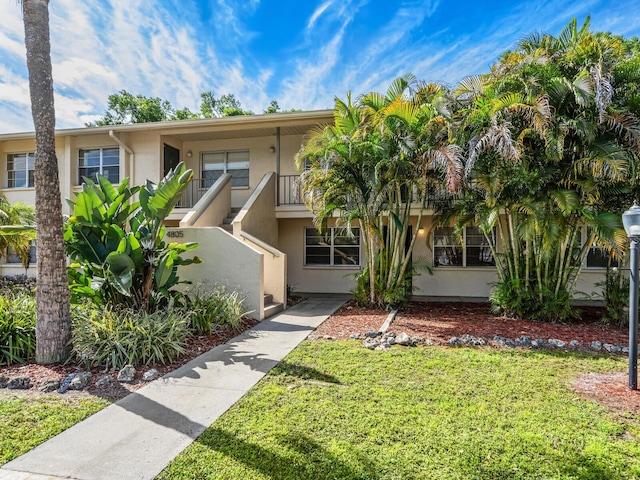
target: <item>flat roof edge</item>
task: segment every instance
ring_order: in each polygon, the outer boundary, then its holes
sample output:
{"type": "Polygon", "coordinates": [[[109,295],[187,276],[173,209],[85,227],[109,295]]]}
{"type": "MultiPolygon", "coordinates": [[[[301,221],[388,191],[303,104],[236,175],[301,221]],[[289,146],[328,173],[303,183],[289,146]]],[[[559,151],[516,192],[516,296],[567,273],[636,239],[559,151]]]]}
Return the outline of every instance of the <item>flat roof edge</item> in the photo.
{"type": "MultiPolygon", "coordinates": [[[[275,127],[279,122],[302,121],[308,120],[315,121],[333,115],[333,110],[309,110],[311,111],[289,112],[267,114],[247,115],[201,119],[142,123],[61,129],[56,129],[55,136],[69,136],[86,135],[107,133],[111,130],[118,132],[149,130],[187,129],[191,127],[203,127],[221,125],[249,126],[267,121],[273,121],[275,127]]],[[[8,133],[0,134],[0,141],[30,139],[35,137],[35,132],[26,132],[8,133]]]]}

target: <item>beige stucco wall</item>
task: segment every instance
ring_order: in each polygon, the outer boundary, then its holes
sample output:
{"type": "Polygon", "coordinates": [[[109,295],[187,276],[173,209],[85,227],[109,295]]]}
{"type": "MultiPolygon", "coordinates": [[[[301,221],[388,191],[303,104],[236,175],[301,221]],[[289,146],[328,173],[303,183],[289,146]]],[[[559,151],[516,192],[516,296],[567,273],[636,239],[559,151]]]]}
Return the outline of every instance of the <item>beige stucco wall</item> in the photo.
{"type": "Polygon", "coordinates": [[[209,285],[224,285],[231,291],[237,291],[246,299],[244,304],[248,310],[252,310],[255,318],[262,319],[264,315],[263,301],[264,289],[262,281],[263,275],[263,258],[262,254],[218,227],[206,228],[167,228],[167,240],[183,242],[198,242],[201,246],[197,249],[189,252],[203,259],[203,263],[180,267],[178,273],[181,280],[188,280],[194,282],[205,282],[209,285]]]}
{"type": "Polygon", "coordinates": [[[287,270],[288,284],[293,288],[294,292],[308,292],[341,293],[348,292],[355,287],[355,279],[348,274],[358,273],[360,267],[332,267],[304,266],[304,237],[305,227],[313,227],[312,219],[279,219],[279,249],[287,254],[287,270]]]}
{"type": "Polygon", "coordinates": [[[299,173],[295,167],[295,162],[294,158],[300,149],[303,142],[303,136],[297,135],[291,135],[287,136],[281,136],[281,158],[280,175],[291,175],[299,173]]]}
{"type": "MultiPolygon", "coordinates": [[[[36,274],[36,265],[32,263],[26,271],[21,264],[12,264],[2,263],[0,266],[0,276],[7,276],[12,277],[25,275],[31,278],[35,278],[36,274]]],[[[2,261],[4,262],[4,257],[2,261]]]]}
{"type": "Polygon", "coordinates": [[[275,248],[278,243],[278,221],[275,216],[274,202],[276,187],[276,174],[269,171],[260,182],[243,208],[233,222],[233,235],[257,249],[264,254],[264,284],[265,292],[273,295],[274,300],[279,303],[286,304],[287,268],[287,256],[275,248]]]}
{"type": "MultiPolygon", "coordinates": [[[[196,179],[201,177],[200,164],[201,154],[205,152],[239,150],[249,150],[250,154],[250,184],[249,188],[241,187],[233,187],[232,201],[233,207],[241,207],[247,201],[253,190],[267,172],[275,172],[277,168],[277,162],[276,153],[271,153],[270,148],[276,146],[276,137],[274,128],[274,134],[269,136],[219,140],[183,142],[182,147],[186,162],[188,167],[194,170],[196,179]],[[189,150],[194,155],[190,158],[186,158],[186,154],[189,150]]],[[[281,175],[296,173],[293,161],[293,157],[299,149],[303,138],[301,135],[281,135],[280,151],[281,165],[281,175]]]]}
{"type": "Polygon", "coordinates": [[[233,222],[234,235],[238,236],[240,232],[246,232],[274,247],[278,246],[278,222],[275,216],[275,210],[274,206],[276,187],[276,174],[268,171],[262,179],[241,211],[233,222]]]}
{"type": "Polygon", "coordinates": [[[180,227],[196,227],[219,226],[231,210],[231,175],[227,174],[223,174],[188,213],[184,217],[180,222],[180,227]]]}
{"type": "MultiPolygon", "coordinates": [[[[424,264],[432,268],[433,275],[425,269],[418,269],[419,274],[413,278],[414,294],[421,296],[474,298],[485,299],[489,297],[493,284],[498,280],[495,267],[433,267],[433,238],[428,234],[431,227],[431,216],[426,216],[421,223],[425,231],[418,235],[413,254],[415,265],[424,264]]],[[[354,278],[344,275],[358,272],[358,268],[326,267],[304,267],[304,228],[313,226],[311,219],[296,219],[280,218],[279,223],[279,249],[288,255],[288,282],[298,292],[349,292],[355,285],[354,278]]],[[[584,269],[578,281],[575,295],[576,301],[591,296],[595,299],[599,299],[600,287],[594,285],[598,282],[604,280],[604,269],[584,269]]],[[[412,217],[412,224],[415,230],[417,217],[412,217]]],[[[361,265],[365,261],[362,257],[361,265]]]]}
{"type": "Polygon", "coordinates": [[[201,178],[200,163],[202,153],[206,152],[240,150],[249,150],[250,155],[249,180],[249,187],[233,187],[232,192],[232,207],[242,207],[267,171],[275,171],[275,154],[269,153],[269,147],[275,143],[272,137],[255,137],[255,138],[237,139],[227,139],[211,141],[185,142],[183,146],[185,152],[192,151],[194,155],[187,162],[188,167],[193,169],[195,178],[201,178]]]}
{"type": "MultiPolygon", "coordinates": [[[[147,179],[156,183],[163,177],[163,144],[159,132],[150,132],[138,131],[125,135],[121,135],[120,138],[134,153],[133,167],[126,171],[127,175],[131,177],[131,185],[142,185],[147,179]]],[[[121,154],[121,163],[125,157],[121,154]]]]}

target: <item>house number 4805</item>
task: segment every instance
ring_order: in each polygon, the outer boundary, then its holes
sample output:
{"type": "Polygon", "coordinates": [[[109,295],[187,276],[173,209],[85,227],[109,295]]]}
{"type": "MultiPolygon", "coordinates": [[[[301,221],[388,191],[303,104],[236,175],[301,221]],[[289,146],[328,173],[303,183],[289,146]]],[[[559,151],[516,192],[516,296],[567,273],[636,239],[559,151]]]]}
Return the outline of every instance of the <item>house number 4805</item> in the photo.
{"type": "Polygon", "coordinates": [[[174,238],[181,238],[184,236],[184,232],[180,230],[170,230],[165,234],[169,237],[174,238]]]}

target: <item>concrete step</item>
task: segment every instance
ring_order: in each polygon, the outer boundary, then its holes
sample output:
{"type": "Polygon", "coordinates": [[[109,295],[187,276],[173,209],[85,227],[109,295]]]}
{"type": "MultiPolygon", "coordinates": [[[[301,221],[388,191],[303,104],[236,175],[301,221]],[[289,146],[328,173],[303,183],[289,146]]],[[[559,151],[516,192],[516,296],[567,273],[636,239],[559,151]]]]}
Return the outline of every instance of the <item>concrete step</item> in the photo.
{"type": "Polygon", "coordinates": [[[271,294],[264,294],[264,304],[267,305],[273,303],[273,295],[271,294]]]}
{"type": "Polygon", "coordinates": [[[231,232],[233,231],[232,224],[233,221],[242,208],[239,207],[232,207],[230,211],[219,226],[226,230],[226,231],[231,232]]]}
{"type": "Polygon", "coordinates": [[[264,317],[267,318],[274,315],[284,310],[283,305],[282,303],[272,303],[268,305],[265,305],[264,312],[264,317]]]}

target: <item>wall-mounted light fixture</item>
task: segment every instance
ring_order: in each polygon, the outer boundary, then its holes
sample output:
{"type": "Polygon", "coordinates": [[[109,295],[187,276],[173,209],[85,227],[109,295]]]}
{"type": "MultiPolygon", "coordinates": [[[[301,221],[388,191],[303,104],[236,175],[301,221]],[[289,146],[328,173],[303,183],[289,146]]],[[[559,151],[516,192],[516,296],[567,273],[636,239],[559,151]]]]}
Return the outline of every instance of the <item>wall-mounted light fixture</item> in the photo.
{"type": "Polygon", "coordinates": [[[190,158],[193,156],[193,153],[190,149],[189,151],[187,151],[186,155],[189,159],[190,158]]]}
{"type": "Polygon", "coordinates": [[[273,152],[274,154],[276,150],[274,146],[270,146],[269,148],[269,152],[273,154],[273,152]]]}
{"type": "Polygon", "coordinates": [[[423,235],[425,233],[425,229],[421,227],[421,228],[418,229],[418,233],[419,235],[423,235]]]}

